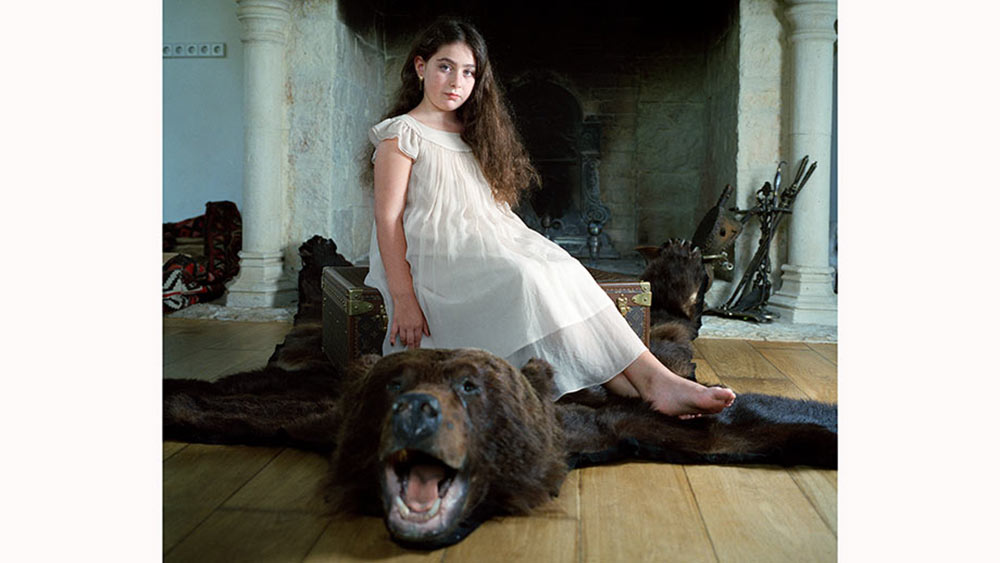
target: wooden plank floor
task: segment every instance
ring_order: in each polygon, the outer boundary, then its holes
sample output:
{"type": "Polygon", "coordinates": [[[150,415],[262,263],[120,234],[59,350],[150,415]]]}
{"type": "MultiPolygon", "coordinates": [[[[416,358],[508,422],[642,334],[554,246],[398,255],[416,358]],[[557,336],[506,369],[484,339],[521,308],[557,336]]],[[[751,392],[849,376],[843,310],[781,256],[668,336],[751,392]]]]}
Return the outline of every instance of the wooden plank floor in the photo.
{"type": "MultiPolygon", "coordinates": [[[[218,446],[164,442],[163,480],[164,554],[165,561],[353,561],[370,560],[455,562],[465,561],[596,562],[619,561],[769,561],[836,561],[837,551],[837,471],[801,468],[686,466],[649,463],[631,463],[573,471],[557,498],[529,517],[512,517],[490,521],[456,546],[432,552],[407,551],[391,543],[380,519],[327,515],[318,491],[327,463],[321,456],[291,449],[218,446]]],[[[759,392],[829,401],[837,400],[837,344],[778,343],[700,339],[695,342],[699,381],[724,384],[739,392],[759,392]]],[[[209,380],[262,365],[292,325],[281,323],[244,323],[171,319],[163,320],[164,377],[195,377],[209,380]]]]}

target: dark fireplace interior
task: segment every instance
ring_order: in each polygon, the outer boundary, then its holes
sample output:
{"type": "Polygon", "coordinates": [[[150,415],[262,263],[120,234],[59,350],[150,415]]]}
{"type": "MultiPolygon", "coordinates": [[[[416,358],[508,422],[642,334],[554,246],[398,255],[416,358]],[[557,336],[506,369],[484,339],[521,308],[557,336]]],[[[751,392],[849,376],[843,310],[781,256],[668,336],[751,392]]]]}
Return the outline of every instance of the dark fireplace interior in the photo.
{"type": "Polygon", "coordinates": [[[414,35],[441,13],[467,18],[482,31],[527,149],[543,178],[543,186],[518,210],[527,223],[579,256],[634,256],[635,245],[659,244],[671,237],[690,238],[703,214],[714,204],[726,183],[734,182],[738,45],[736,0],[697,3],[583,2],[574,3],[458,1],[405,2],[384,0],[339,2],[340,17],[355,30],[385,38],[387,76],[395,77],[414,35]]]}
{"type": "Polygon", "coordinates": [[[529,211],[540,217],[547,216],[559,220],[573,207],[578,207],[580,203],[578,194],[581,183],[579,146],[583,121],[582,109],[572,93],[550,80],[543,77],[537,79],[529,78],[509,89],[508,98],[516,116],[520,133],[546,188],[532,193],[529,211]]]}

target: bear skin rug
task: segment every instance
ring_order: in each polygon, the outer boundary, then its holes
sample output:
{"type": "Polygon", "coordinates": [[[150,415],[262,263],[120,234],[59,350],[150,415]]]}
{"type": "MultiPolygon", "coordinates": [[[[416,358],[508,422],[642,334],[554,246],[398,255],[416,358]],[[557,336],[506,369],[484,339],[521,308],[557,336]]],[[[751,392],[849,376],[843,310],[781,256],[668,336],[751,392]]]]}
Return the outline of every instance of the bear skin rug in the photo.
{"type": "MultiPolygon", "coordinates": [[[[687,464],[748,464],[807,465],[834,469],[837,464],[837,405],[756,394],[743,394],[723,413],[685,420],[656,413],[642,400],[615,396],[596,386],[551,401],[552,366],[537,358],[518,368],[483,350],[410,350],[385,357],[367,356],[349,366],[331,365],[320,348],[321,319],[319,282],[323,265],[347,265],[331,240],[314,237],[300,247],[303,264],[299,279],[300,303],[293,328],[263,369],[229,376],[214,382],[185,379],[164,380],[164,439],[200,443],[292,446],[331,454],[325,495],[332,510],[381,515],[393,540],[406,547],[433,549],[455,544],[492,516],[527,513],[556,495],[570,469],[634,459],[687,464]]],[[[686,242],[669,241],[647,271],[663,278],[652,285],[671,289],[658,295],[661,311],[651,349],[672,369],[693,376],[690,341],[696,334],[705,286],[700,254],[686,242]]]]}

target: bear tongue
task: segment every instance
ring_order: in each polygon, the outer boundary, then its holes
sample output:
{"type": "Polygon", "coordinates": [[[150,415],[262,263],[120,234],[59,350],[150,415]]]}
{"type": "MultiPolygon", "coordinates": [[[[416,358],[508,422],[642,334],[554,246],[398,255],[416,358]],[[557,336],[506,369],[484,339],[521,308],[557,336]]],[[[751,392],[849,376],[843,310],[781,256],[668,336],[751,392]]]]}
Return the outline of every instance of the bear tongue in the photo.
{"type": "Polygon", "coordinates": [[[443,467],[432,465],[416,465],[411,468],[408,480],[405,500],[408,507],[415,512],[424,512],[430,509],[438,497],[438,483],[445,478],[445,471],[443,467]]]}

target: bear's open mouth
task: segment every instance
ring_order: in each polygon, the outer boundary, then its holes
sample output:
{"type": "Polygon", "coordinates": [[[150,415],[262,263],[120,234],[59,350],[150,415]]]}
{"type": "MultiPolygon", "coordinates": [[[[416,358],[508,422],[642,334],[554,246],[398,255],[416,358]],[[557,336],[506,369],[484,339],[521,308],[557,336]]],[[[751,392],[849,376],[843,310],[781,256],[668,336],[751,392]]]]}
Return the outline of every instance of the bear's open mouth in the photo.
{"type": "Polygon", "coordinates": [[[386,512],[386,522],[393,535],[399,538],[414,541],[432,538],[451,529],[462,511],[468,484],[460,469],[451,467],[428,453],[411,449],[402,449],[391,454],[386,458],[383,476],[383,495],[386,512]]]}

